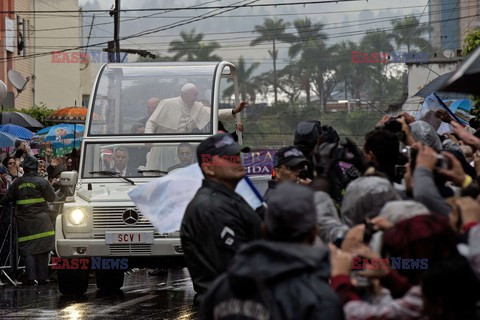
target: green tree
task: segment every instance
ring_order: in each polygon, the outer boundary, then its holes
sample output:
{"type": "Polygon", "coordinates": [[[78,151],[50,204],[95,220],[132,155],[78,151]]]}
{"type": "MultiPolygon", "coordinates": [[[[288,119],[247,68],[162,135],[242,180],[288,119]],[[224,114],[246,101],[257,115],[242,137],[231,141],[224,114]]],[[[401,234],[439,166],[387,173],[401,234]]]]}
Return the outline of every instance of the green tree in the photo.
{"type": "Polygon", "coordinates": [[[301,89],[305,91],[307,105],[310,105],[310,90],[312,73],[316,70],[312,70],[312,65],[316,66],[317,71],[323,73],[324,67],[323,59],[318,59],[318,57],[326,54],[326,47],[324,42],[327,38],[326,33],[322,32],[324,25],[320,23],[313,24],[309,18],[305,18],[303,19],[296,19],[293,24],[296,30],[297,34],[293,36],[292,44],[289,49],[289,57],[294,58],[300,54],[299,66],[300,66],[299,72],[301,73],[301,89]]]}
{"type": "MultiPolygon", "coordinates": [[[[368,73],[368,94],[371,100],[377,101],[385,98],[385,90],[384,86],[386,69],[389,64],[378,62],[380,63],[375,63],[367,64],[368,68],[370,69],[368,73]]],[[[391,35],[384,31],[372,30],[367,32],[360,42],[360,48],[363,53],[384,52],[393,52],[393,46],[391,42],[391,35]]]]}
{"type": "MultiPolygon", "coordinates": [[[[465,37],[464,44],[464,54],[465,56],[469,54],[475,50],[476,48],[480,47],[480,30],[477,30],[470,33],[465,37]]],[[[475,116],[475,122],[480,125],[480,96],[476,95],[474,96],[473,97],[473,102],[474,106],[472,110],[471,109],[471,114],[475,116]]]]}
{"type": "Polygon", "coordinates": [[[214,41],[207,43],[205,43],[203,39],[204,37],[204,33],[196,33],[194,27],[190,32],[180,31],[180,40],[174,40],[170,42],[168,52],[175,53],[172,58],[175,61],[181,60],[184,56],[186,61],[217,61],[222,59],[218,56],[213,54],[214,51],[220,48],[220,44],[218,42],[214,41]]]}
{"type": "Polygon", "coordinates": [[[429,52],[432,48],[429,41],[424,38],[423,36],[428,34],[432,29],[429,25],[422,25],[417,17],[413,16],[407,16],[400,19],[396,19],[391,21],[393,28],[391,36],[392,37],[398,50],[403,45],[407,45],[407,52],[411,52],[414,47],[429,52]]]}
{"type": "Polygon", "coordinates": [[[348,99],[348,93],[350,93],[350,97],[355,98],[357,109],[360,105],[362,96],[365,92],[365,88],[367,88],[369,79],[373,76],[374,71],[369,64],[361,63],[352,63],[352,52],[361,52],[360,46],[351,41],[345,41],[335,45],[332,49],[332,62],[335,66],[335,74],[338,81],[344,81],[345,99],[348,99]]]}
{"type": "Polygon", "coordinates": [[[255,46],[264,43],[272,43],[273,49],[268,51],[273,61],[273,72],[274,94],[275,98],[274,99],[276,105],[278,103],[277,90],[277,79],[276,60],[278,55],[278,51],[276,48],[276,42],[282,42],[291,43],[295,38],[290,34],[286,33],[286,28],[291,24],[288,22],[284,22],[283,19],[271,18],[266,18],[263,25],[255,25],[255,32],[260,34],[257,38],[250,42],[250,46],[255,46]]]}
{"type": "Polygon", "coordinates": [[[31,108],[27,109],[15,109],[12,111],[16,111],[27,114],[41,123],[45,126],[49,126],[51,124],[45,119],[48,118],[55,110],[47,108],[47,106],[43,103],[38,104],[40,105],[36,105],[31,108]]]}
{"type": "MultiPolygon", "coordinates": [[[[242,101],[246,101],[248,96],[250,97],[250,101],[255,102],[256,94],[256,86],[251,80],[253,72],[257,69],[260,64],[259,62],[252,63],[247,69],[243,56],[240,56],[239,60],[236,66],[237,68],[237,76],[239,89],[239,93],[242,101]]],[[[232,96],[234,93],[234,87],[233,82],[232,85],[226,88],[223,93],[224,97],[232,96]]],[[[229,78],[228,82],[232,82],[229,78]]]]}

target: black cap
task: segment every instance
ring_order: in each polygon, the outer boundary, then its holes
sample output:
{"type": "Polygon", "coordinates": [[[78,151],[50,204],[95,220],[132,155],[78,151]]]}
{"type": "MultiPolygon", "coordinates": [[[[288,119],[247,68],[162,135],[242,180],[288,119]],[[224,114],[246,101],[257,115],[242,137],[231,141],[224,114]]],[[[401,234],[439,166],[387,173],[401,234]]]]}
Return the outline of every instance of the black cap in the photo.
{"type": "Polygon", "coordinates": [[[269,233],[273,238],[286,240],[293,239],[306,235],[317,223],[313,192],[310,188],[289,181],[280,183],[271,193],[267,201],[268,208],[265,217],[265,224],[269,233]]]}
{"type": "Polygon", "coordinates": [[[212,156],[219,155],[223,155],[234,156],[239,155],[240,152],[249,152],[250,148],[241,146],[236,143],[231,135],[227,133],[218,133],[206,139],[200,143],[197,147],[196,151],[198,160],[201,165],[202,160],[202,156],[207,154],[212,156]]]}
{"type": "Polygon", "coordinates": [[[281,148],[277,151],[274,157],[273,162],[273,167],[278,167],[282,165],[289,167],[294,167],[303,163],[306,165],[308,164],[308,160],[304,157],[302,152],[294,146],[289,146],[281,148]]]}
{"type": "Polygon", "coordinates": [[[32,156],[28,155],[21,164],[22,167],[26,170],[34,171],[38,170],[38,162],[36,158],[32,156]]]}

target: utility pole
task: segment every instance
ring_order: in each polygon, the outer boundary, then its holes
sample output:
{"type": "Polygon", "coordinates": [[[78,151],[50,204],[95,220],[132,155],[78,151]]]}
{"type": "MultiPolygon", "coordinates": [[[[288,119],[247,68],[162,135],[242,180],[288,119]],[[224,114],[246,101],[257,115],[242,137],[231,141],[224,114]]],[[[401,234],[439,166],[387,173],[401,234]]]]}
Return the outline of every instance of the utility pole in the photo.
{"type": "Polygon", "coordinates": [[[119,40],[120,28],[120,0],[115,0],[115,3],[109,13],[114,19],[114,37],[113,41],[115,50],[113,56],[114,56],[113,60],[109,54],[110,62],[120,62],[120,44],[119,40]]]}

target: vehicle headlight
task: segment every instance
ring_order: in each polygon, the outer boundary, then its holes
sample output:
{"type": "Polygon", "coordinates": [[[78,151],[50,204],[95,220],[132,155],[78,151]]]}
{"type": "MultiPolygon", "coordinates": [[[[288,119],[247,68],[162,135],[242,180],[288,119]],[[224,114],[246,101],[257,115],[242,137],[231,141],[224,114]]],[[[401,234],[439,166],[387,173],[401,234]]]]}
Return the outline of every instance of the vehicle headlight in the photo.
{"type": "Polygon", "coordinates": [[[85,221],[87,214],[85,210],[81,208],[73,208],[69,213],[68,217],[70,222],[74,225],[79,225],[83,223],[85,221]]]}

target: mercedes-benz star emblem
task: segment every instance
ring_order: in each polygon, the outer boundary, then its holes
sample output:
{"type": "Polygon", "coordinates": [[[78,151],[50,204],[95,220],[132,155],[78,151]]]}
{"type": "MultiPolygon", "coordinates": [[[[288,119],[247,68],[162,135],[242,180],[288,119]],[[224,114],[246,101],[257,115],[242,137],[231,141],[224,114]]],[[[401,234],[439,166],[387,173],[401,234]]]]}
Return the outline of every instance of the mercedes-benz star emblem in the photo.
{"type": "Polygon", "coordinates": [[[135,224],[138,222],[139,218],[138,212],[132,209],[128,209],[126,210],[125,210],[122,216],[123,220],[126,224],[135,224]]]}

